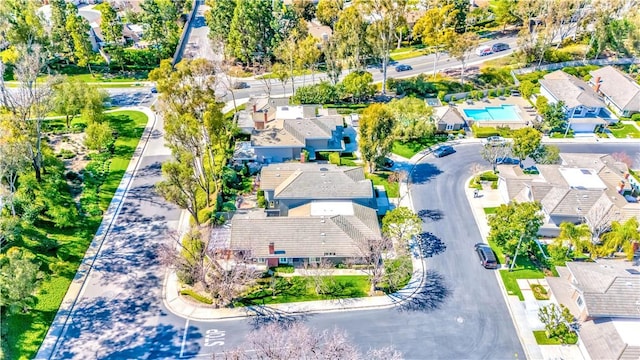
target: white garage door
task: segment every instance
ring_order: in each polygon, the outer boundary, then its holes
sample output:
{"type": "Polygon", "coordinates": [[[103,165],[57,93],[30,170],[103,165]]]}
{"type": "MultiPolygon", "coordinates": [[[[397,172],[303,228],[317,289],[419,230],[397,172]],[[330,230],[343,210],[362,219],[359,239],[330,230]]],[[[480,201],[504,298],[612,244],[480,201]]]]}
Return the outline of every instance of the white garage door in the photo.
{"type": "Polygon", "coordinates": [[[596,124],[583,123],[577,124],[573,123],[575,124],[571,124],[571,126],[572,130],[576,133],[591,133],[594,131],[596,124]]]}

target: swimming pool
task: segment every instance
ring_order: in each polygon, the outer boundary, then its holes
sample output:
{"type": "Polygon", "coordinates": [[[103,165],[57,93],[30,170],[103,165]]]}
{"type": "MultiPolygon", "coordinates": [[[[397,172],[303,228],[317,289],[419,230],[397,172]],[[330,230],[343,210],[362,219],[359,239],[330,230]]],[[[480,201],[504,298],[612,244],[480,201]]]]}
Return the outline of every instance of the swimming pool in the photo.
{"type": "Polygon", "coordinates": [[[513,105],[503,105],[498,107],[486,107],[483,109],[465,109],[463,110],[466,116],[471,119],[475,121],[522,121],[516,110],[516,107],[513,105]]]}

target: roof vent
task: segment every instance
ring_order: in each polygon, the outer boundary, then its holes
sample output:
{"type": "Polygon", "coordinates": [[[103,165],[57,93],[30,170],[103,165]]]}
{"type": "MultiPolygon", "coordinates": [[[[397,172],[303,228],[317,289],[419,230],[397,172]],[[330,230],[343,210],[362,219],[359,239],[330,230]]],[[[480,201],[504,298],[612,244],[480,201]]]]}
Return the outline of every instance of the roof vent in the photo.
{"type": "Polygon", "coordinates": [[[321,173],[321,174],[319,175],[323,177],[327,175],[325,173],[321,173]]]}
{"type": "Polygon", "coordinates": [[[631,287],[633,285],[632,282],[627,281],[625,284],[626,286],[631,287]]]}
{"type": "Polygon", "coordinates": [[[326,233],[322,232],[324,233],[320,233],[320,236],[326,236],[326,233]]]}
{"type": "Polygon", "coordinates": [[[324,167],[320,168],[319,170],[324,172],[328,171],[328,168],[324,167]]]}
{"type": "Polygon", "coordinates": [[[280,177],[280,174],[278,173],[274,175],[276,176],[274,177],[280,177]]]}
{"type": "Polygon", "coordinates": [[[321,223],[325,223],[325,219],[323,215],[321,218],[321,223]]]}

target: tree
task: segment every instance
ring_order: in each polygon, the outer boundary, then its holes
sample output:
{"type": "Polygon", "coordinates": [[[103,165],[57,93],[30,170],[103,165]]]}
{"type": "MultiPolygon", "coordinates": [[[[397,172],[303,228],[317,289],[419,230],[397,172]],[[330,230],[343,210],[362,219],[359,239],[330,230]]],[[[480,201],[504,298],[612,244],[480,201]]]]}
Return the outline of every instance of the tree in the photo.
{"type": "Polygon", "coordinates": [[[73,55],[73,40],[71,34],[67,31],[66,26],[68,14],[65,0],[53,0],[49,3],[51,4],[51,26],[50,35],[52,47],[54,51],[60,54],[67,59],[71,58],[73,55]]]}
{"type": "Polygon", "coordinates": [[[497,170],[497,164],[498,160],[507,157],[511,154],[511,148],[506,144],[485,144],[481,151],[481,155],[483,159],[489,162],[492,166],[493,171],[496,172],[497,170]]]}
{"type": "Polygon", "coordinates": [[[350,68],[354,68],[357,70],[362,69],[364,53],[366,49],[366,45],[367,23],[357,5],[353,5],[343,10],[335,24],[333,37],[335,38],[338,52],[340,58],[346,60],[350,68]]]}
{"type": "Polygon", "coordinates": [[[294,0],[292,6],[293,4],[293,10],[298,18],[303,19],[308,22],[308,21],[312,21],[315,17],[316,7],[313,1],[309,0],[294,0]]]}
{"type": "Polygon", "coordinates": [[[312,330],[301,322],[284,323],[278,322],[259,327],[248,334],[245,342],[236,349],[227,352],[223,355],[225,359],[243,360],[252,358],[265,359],[345,359],[398,360],[402,359],[402,354],[391,347],[368,350],[366,354],[362,354],[344,331],[338,329],[319,331],[312,330]],[[254,349],[255,353],[250,356],[246,355],[245,348],[254,349]]]}
{"type": "Polygon", "coordinates": [[[88,36],[90,29],[89,22],[79,15],[76,7],[71,3],[67,3],[67,10],[68,12],[66,26],[67,31],[71,36],[73,44],[73,60],[78,67],[87,67],[92,74],[92,71],[90,61],[92,56],[93,56],[91,44],[88,36]]]}
{"type": "Polygon", "coordinates": [[[354,71],[345,76],[341,83],[341,88],[344,94],[350,97],[354,103],[364,100],[364,99],[373,95],[375,91],[373,84],[373,77],[371,73],[364,71],[354,71]]]}
{"type": "Polygon", "coordinates": [[[611,228],[612,223],[621,219],[619,211],[615,210],[610,201],[600,198],[596,202],[589,210],[584,217],[585,222],[589,227],[592,237],[592,243],[600,243],[602,240],[602,235],[608,232],[611,228]]]}
{"type": "Polygon", "coordinates": [[[633,243],[639,241],[640,241],[640,232],[638,231],[639,223],[637,217],[631,217],[622,223],[618,221],[613,221],[611,224],[611,230],[603,236],[602,254],[609,255],[617,251],[623,250],[626,254],[629,260],[633,259],[634,253],[633,243]]]}
{"type": "Polygon", "coordinates": [[[539,148],[542,137],[542,134],[537,130],[533,128],[529,127],[524,127],[513,132],[512,137],[513,138],[512,149],[513,154],[519,158],[521,162],[527,157],[535,152],[539,148]]]}
{"type": "Polygon", "coordinates": [[[454,31],[453,27],[455,23],[455,19],[457,12],[452,5],[444,5],[446,6],[432,8],[426,11],[424,15],[415,23],[413,30],[414,37],[421,39],[422,43],[433,48],[435,53],[435,59],[433,69],[433,77],[435,78],[437,71],[437,63],[446,44],[451,42],[450,38],[454,36],[454,31]]]}
{"type": "Polygon", "coordinates": [[[339,81],[339,78],[342,72],[342,65],[339,59],[339,54],[337,40],[333,37],[326,41],[325,41],[322,47],[326,66],[326,72],[328,77],[333,85],[337,85],[339,81]]]}
{"type": "Polygon", "coordinates": [[[561,158],[560,157],[560,150],[558,146],[552,145],[541,145],[530,156],[538,164],[556,164],[560,163],[561,158]]]}
{"type": "Polygon", "coordinates": [[[387,253],[394,249],[392,240],[386,237],[383,237],[379,239],[361,239],[355,241],[362,262],[369,265],[364,271],[369,275],[370,287],[369,292],[372,296],[375,292],[379,283],[383,280],[385,271],[384,266],[384,261],[387,253]]]}
{"type": "Polygon", "coordinates": [[[179,39],[179,28],[177,23],[178,11],[173,1],[169,0],[144,0],[140,5],[142,12],[141,20],[144,30],[143,35],[143,39],[150,42],[158,58],[163,58],[170,57],[174,51],[179,39]]]}
{"type": "Polygon", "coordinates": [[[422,221],[419,216],[406,207],[398,207],[386,213],[382,220],[382,229],[383,235],[401,244],[402,248],[407,249],[413,238],[419,235],[422,230],[422,221]]]}
{"type": "Polygon", "coordinates": [[[408,141],[432,137],[435,131],[435,125],[431,117],[434,110],[425,104],[423,100],[413,97],[405,97],[401,99],[394,99],[388,103],[388,107],[394,115],[396,123],[394,130],[394,138],[403,141],[408,141]]]}
{"type": "Polygon", "coordinates": [[[581,224],[577,225],[569,222],[562,222],[560,225],[560,233],[556,240],[562,244],[568,243],[569,249],[581,254],[587,251],[592,252],[593,248],[591,240],[591,233],[588,226],[585,224],[581,224]]]}
{"type": "Polygon", "coordinates": [[[123,24],[119,19],[117,14],[114,8],[107,2],[101,6],[101,17],[100,28],[103,35],[104,39],[107,44],[120,44],[123,37],[123,24]]]}
{"type": "Polygon", "coordinates": [[[12,312],[17,312],[26,313],[34,303],[34,293],[37,288],[38,282],[40,276],[37,264],[34,262],[35,256],[27,251],[17,247],[12,247],[4,254],[0,254],[0,295],[0,307],[6,307],[12,312]]]}
{"type": "Polygon", "coordinates": [[[205,14],[205,19],[209,29],[209,37],[215,42],[221,44],[226,44],[229,36],[229,25],[232,21],[236,4],[236,0],[208,0],[207,3],[210,9],[205,14]]]}
{"type": "Polygon", "coordinates": [[[233,262],[223,263],[220,261],[212,260],[214,266],[215,272],[208,275],[212,278],[209,284],[209,291],[216,305],[221,306],[226,306],[233,303],[239,296],[245,294],[255,283],[261,276],[262,272],[258,271],[247,256],[236,253],[233,258],[233,262]]]}
{"type": "Polygon", "coordinates": [[[378,163],[381,163],[384,158],[391,150],[393,143],[392,133],[395,126],[395,121],[393,115],[386,105],[382,104],[372,104],[364,110],[360,118],[359,135],[359,146],[362,156],[368,167],[369,173],[374,172],[378,163]]]}
{"type": "MultiPolygon", "coordinates": [[[[301,68],[307,69],[311,71],[312,76],[312,80],[315,84],[315,71],[317,67],[318,62],[322,53],[318,45],[318,40],[314,37],[308,34],[307,37],[298,41],[298,51],[297,60],[301,68]]],[[[303,87],[305,83],[306,73],[303,73],[303,87]]]]}
{"type": "Polygon", "coordinates": [[[44,26],[44,21],[37,11],[39,6],[37,2],[28,0],[4,0],[0,2],[0,28],[3,28],[0,32],[0,41],[16,46],[22,46],[29,48],[35,45],[45,46],[48,42],[47,35],[44,26]]]}
{"type": "Polygon", "coordinates": [[[543,222],[543,217],[540,212],[541,208],[540,204],[536,202],[526,202],[522,203],[512,202],[508,204],[504,204],[497,208],[495,214],[490,216],[488,220],[490,231],[488,236],[489,240],[494,242],[499,246],[504,249],[506,254],[515,255],[517,250],[519,254],[525,254],[531,251],[534,240],[536,239],[538,230],[543,222]],[[518,250],[518,242],[521,242],[521,246],[518,250]]]}
{"type": "Polygon", "coordinates": [[[477,46],[479,42],[479,38],[477,34],[473,33],[463,33],[454,35],[448,38],[448,42],[445,46],[450,56],[456,59],[461,62],[461,83],[464,84],[464,73],[467,61],[469,56],[472,52],[477,46]]]}
{"type": "Polygon", "coordinates": [[[536,96],[536,101],[535,105],[539,113],[542,114],[548,111],[549,103],[548,99],[541,95],[536,96]]]}
{"type": "Polygon", "coordinates": [[[564,109],[564,103],[560,101],[550,105],[543,106],[542,114],[543,122],[543,129],[551,131],[568,131],[569,128],[567,122],[566,117],[566,113],[564,109]]]}
{"type": "Polygon", "coordinates": [[[539,320],[545,325],[545,329],[548,337],[558,339],[562,344],[575,343],[577,336],[573,328],[575,320],[569,309],[562,305],[558,306],[554,303],[549,304],[551,305],[544,306],[539,309],[538,316],[539,320]]]}
{"type": "Polygon", "coordinates": [[[296,71],[300,69],[300,63],[298,60],[300,52],[298,40],[298,35],[296,31],[294,31],[278,45],[274,52],[276,58],[280,60],[284,66],[288,69],[289,75],[291,82],[291,89],[292,93],[295,93],[295,83],[294,79],[296,71]]]}
{"type": "Polygon", "coordinates": [[[229,26],[229,32],[226,49],[228,54],[236,58],[240,61],[246,64],[261,60],[271,56],[274,43],[275,32],[271,25],[274,20],[272,5],[272,1],[266,0],[237,0],[232,20],[229,26]]]}
{"type": "Polygon", "coordinates": [[[516,23],[518,20],[517,16],[514,14],[516,5],[517,5],[517,0],[497,0],[492,8],[492,10],[495,15],[495,21],[499,24],[503,26],[503,31],[505,30],[507,25],[516,23]]]}
{"type": "Polygon", "coordinates": [[[54,109],[56,113],[64,115],[67,128],[70,128],[70,121],[81,112],[85,105],[86,84],[76,79],[66,78],[54,87],[54,98],[53,96],[54,109]]]}
{"type": "Polygon", "coordinates": [[[95,150],[98,152],[102,152],[108,149],[109,144],[113,143],[114,140],[111,128],[109,126],[106,122],[102,123],[96,122],[90,122],[85,131],[85,144],[88,149],[95,150]]]}
{"type": "MultiPolygon", "coordinates": [[[[11,116],[7,116],[0,123],[0,187],[4,179],[8,187],[9,196],[5,198],[10,206],[11,216],[16,216],[16,210],[14,204],[14,196],[17,190],[17,184],[19,175],[28,169],[30,161],[29,152],[30,148],[26,138],[19,130],[11,120],[11,116]]],[[[2,213],[2,208],[0,208],[0,213],[2,213]]]]}
{"type": "MultiPolygon", "coordinates": [[[[519,88],[521,95],[524,99],[530,99],[530,98],[533,94],[535,89],[535,85],[530,81],[529,80],[525,80],[520,83],[519,88]]],[[[537,97],[540,98],[541,96],[537,97]]]]}
{"type": "Polygon", "coordinates": [[[325,294],[335,283],[335,278],[331,276],[335,265],[329,260],[325,258],[321,258],[319,262],[305,263],[302,271],[303,275],[311,280],[314,286],[315,294],[320,295],[325,294]]]}
{"type": "Polygon", "coordinates": [[[333,29],[335,24],[339,17],[340,13],[343,9],[343,0],[319,0],[317,4],[316,16],[320,23],[324,25],[329,26],[333,29]]]}
{"type": "Polygon", "coordinates": [[[89,123],[102,123],[105,117],[104,111],[105,107],[104,103],[108,98],[107,93],[103,90],[94,86],[84,84],[84,95],[82,100],[84,103],[81,113],[83,118],[89,123]]]}
{"type": "Polygon", "coordinates": [[[173,154],[176,161],[166,162],[162,164],[162,171],[164,180],[156,184],[156,191],[168,201],[175,204],[189,212],[197,225],[201,224],[197,213],[202,209],[204,205],[201,200],[200,192],[202,191],[194,172],[190,165],[193,163],[193,155],[186,153],[173,154]]]}

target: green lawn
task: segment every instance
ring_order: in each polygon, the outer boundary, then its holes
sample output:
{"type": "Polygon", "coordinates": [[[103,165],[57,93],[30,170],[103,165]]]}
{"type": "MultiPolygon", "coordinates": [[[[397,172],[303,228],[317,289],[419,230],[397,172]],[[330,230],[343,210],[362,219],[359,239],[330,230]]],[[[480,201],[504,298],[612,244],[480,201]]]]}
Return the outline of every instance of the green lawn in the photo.
{"type": "Polygon", "coordinates": [[[329,276],[323,277],[322,281],[326,283],[324,294],[317,294],[315,290],[315,284],[313,279],[299,276],[267,278],[261,280],[257,289],[247,295],[235,304],[241,306],[283,303],[333,299],[366,297],[368,293],[370,285],[368,276],[355,276],[329,276]],[[272,288],[276,288],[276,295],[272,297],[273,293],[272,288]]]}
{"type": "Polygon", "coordinates": [[[386,179],[393,173],[390,171],[378,171],[372,174],[370,173],[365,174],[366,178],[371,180],[374,185],[383,185],[386,191],[389,198],[399,198],[399,184],[396,182],[390,182],[386,179]]]}
{"type": "Polygon", "coordinates": [[[524,298],[516,280],[519,279],[541,279],[545,277],[543,272],[539,270],[535,269],[528,269],[517,266],[511,273],[507,270],[500,270],[499,272],[500,274],[508,294],[509,295],[516,295],[522,302],[524,298]]]}
{"type": "MultiPolygon", "coordinates": [[[[36,255],[44,275],[37,292],[35,305],[31,311],[25,314],[2,314],[2,333],[7,335],[2,345],[5,357],[9,359],[30,359],[34,357],[50,325],[84,255],[102,219],[102,216],[78,217],[74,225],[61,229],[44,217],[39,218],[33,225],[25,227],[22,231],[22,240],[14,245],[25,248],[36,255]],[[42,245],[56,241],[59,248],[42,245]]],[[[110,113],[107,119],[114,130],[118,130],[118,138],[115,144],[115,154],[111,161],[108,175],[100,188],[98,204],[102,211],[106,210],[127,166],[147,121],[146,115],[136,111],[119,111],[110,113]]],[[[62,177],[63,169],[59,162],[55,167],[50,165],[46,177],[62,177]]],[[[53,120],[46,125],[54,127],[61,121],[64,127],[64,120],[53,120]]],[[[76,119],[74,123],[81,124],[83,119],[76,119]]],[[[52,195],[57,198],[61,196],[52,195]]]]}
{"type": "Polygon", "coordinates": [[[446,141],[448,137],[435,136],[437,137],[424,138],[419,141],[415,141],[405,142],[395,141],[392,149],[392,153],[403,157],[409,159],[421,151],[427,148],[440,142],[446,141]]]}
{"type": "Polygon", "coordinates": [[[340,165],[347,166],[360,166],[354,161],[358,159],[357,158],[353,153],[343,153],[340,157],[340,165]]]}
{"type": "MultiPolygon", "coordinates": [[[[562,345],[562,343],[559,339],[553,338],[548,338],[546,334],[545,330],[536,330],[538,331],[533,331],[534,336],[538,345],[562,345]]],[[[576,344],[578,339],[577,340],[577,336],[574,336],[569,338],[568,344],[576,344]]]]}
{"type": "Polygon", "coordinates": [[[483,209],[486,215],[495,214],[498,207],[487,207],[483,209]]]}
{"type": "Polygon", "coordinates": [[[635,126],[628,124],[623,124],[620,128],[616,128],[610,127],[609,129],[613,135],[617,138],[640,138],[640,132],[635,126]]]}

